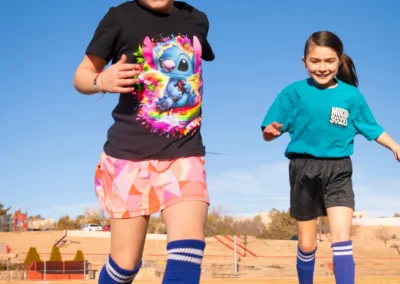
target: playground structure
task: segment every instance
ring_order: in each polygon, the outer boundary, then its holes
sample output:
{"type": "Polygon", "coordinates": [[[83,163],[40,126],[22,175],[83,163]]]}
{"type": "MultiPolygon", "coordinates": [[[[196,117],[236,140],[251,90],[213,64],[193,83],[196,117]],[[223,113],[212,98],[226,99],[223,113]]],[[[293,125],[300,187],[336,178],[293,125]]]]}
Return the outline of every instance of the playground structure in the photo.
{"type": "Polygon", "coordinates": [[[27,280],[84,280],[89,271],[88,268],[88,261],[45,261],[43,262],[35,262],[30,265],[28,269],[27,280]]]}
{"type": "Polygon", "coordinates": [[[21,209],[20,209],[16,211],[15,210],[13,217],[13,232],[29,231],[28,230],[28,214],[26,209],[25,213],[21,213],[21,209]]]}

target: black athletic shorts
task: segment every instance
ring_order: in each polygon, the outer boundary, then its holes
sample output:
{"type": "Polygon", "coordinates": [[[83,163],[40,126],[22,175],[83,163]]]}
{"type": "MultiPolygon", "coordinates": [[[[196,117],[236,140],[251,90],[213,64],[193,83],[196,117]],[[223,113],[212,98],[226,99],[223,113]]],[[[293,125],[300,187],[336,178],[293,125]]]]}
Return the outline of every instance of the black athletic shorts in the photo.
{"type": "Polygon", "coordinates": [[[314,219],[321,216],[327,216],[326,208],[337,206],[351,207],[354,210],[355,203],[352,182],[352,162],[350,157],[335,159],[322,159],[309,156],[299,156],[291,158],[289,165],[289,171],[291,191],[290,198],[290,212],[292,217],[299,221],[306,221],[314,219]]]}

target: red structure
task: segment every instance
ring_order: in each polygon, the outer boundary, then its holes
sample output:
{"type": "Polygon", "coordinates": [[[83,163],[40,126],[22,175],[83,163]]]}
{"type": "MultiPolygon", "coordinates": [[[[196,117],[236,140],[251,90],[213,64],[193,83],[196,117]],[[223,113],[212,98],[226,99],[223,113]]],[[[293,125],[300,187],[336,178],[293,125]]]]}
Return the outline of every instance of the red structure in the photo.
{"type": "Polygon", "coordinates": [[[45,262],[36,262],[31,265],[28,270],[28,280],[84,280],[87,273],[88,275],[87,265],[89,264],[85,261],[47,261],[45,262]]]}
{"type": "Polygon", "coordinates": [[[28,231],[28,222],[27,217],[28,219],[28,214],[26,210],[25,214],[21,213],[21,209],[18,209],[20,210],[14,212],[13,221],[13,232],[22,231],[28,231]]]}

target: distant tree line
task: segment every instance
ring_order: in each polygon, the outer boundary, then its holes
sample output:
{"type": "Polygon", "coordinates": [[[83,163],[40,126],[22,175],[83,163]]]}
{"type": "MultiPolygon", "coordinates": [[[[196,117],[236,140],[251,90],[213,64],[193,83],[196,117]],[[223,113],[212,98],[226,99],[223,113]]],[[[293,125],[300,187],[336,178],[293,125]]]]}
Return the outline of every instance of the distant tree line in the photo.
{"type": "MultiPolygon", "coordinates": [[[[214,208],[209,211],[205,230],[206,236],[223,235],[242,235],[254,236],[261,239],[277,239],[284,240],[289,239],[297,234],[296,221],[290,215],[289,211],[273,209],[269,211],[268,215],[269,221],[267,225],[260,215],[250,218],[236,218],[227,214],[223,214],[221,209],[214,208]]],[[[86,208],[84,213],[72,218],[68,215],[63,216],[53,223],[53,229],[58,230],[78,230],[88,223],[95,223],[103,226],[110,224],[110,219],[103,209],[90,209],[86,208]]],[[[12,216],[10,212],[11,208],[6,206],[0,202],[0,231],[10,231],[12,216]]],[[[147,233],[166,234],[166,229],[161,216],[153,216],[150,218],[147,233]]],[[[387,228],[382,227],[376,230],[376,238],[382,241],[385,245],[390,241],[394,241],[398,240],[397,236],[390,234],[387,228]]],[[[330,239],[329,224],[327,217],[323,217],[318,219],[319,232],[325,235],[330,239]]],[[[29,221],[46,220],[39,214],[27,217],[29,221]]],[[[351,235],[356,237],[360,227],[359,225],[353,225],[351,235]]],[[[398,244],[394,244],[390,247],[396,248],[400,253],[398,244]]],[[[400,218],[400,213],[395,213],[393,217],[400,218]]]]}

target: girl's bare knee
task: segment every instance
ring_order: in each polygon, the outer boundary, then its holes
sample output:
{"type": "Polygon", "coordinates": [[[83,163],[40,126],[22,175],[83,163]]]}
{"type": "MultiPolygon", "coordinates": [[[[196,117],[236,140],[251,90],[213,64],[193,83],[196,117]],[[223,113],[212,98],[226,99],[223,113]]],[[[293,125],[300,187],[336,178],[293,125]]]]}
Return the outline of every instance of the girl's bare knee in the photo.
{"type": "Polygon", "coordinates": [[[127,270],[131,270],[136,267],[140,264],[142,260],[142,256],[138,250],[133,250],[126,247],[125,249],[116,249],[112,250],[111,255],[112,259],[116,262],[119,267],[127,270]]]}
{"type": "Polygon", "coordinates": [[[194,239],[204,241],[205,226],[207,218],[208,205],[206,203],[197,201],[190,202],[185,202],[179,203],[175,205],[165,209],[162,214],[165,223],[168,236],[168,241],[182,240],[187,239],[194,239]]]}
{"type": "Polygon", "coordinates": [[[299,239],[299,245],[302,251],[306,253],[307,252],[312,252],[317,246],[317,245],[316,241],[300,241],[299,239]]]}

